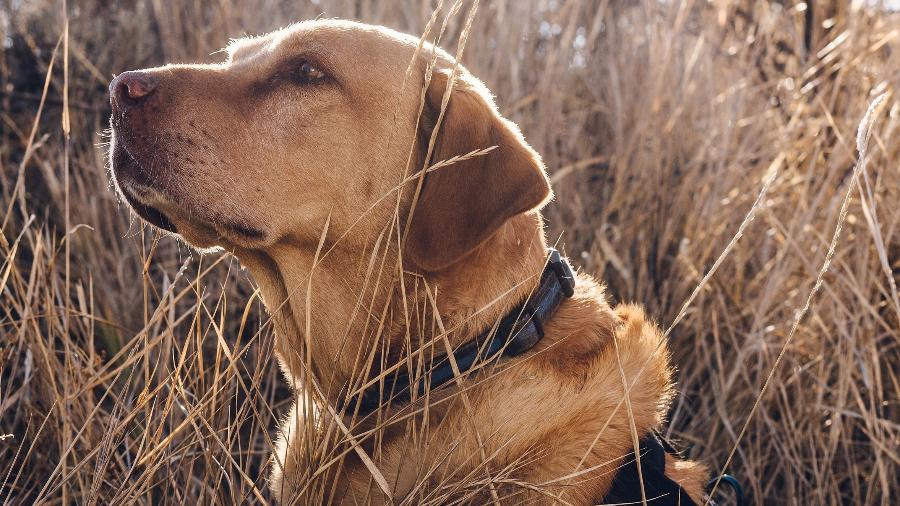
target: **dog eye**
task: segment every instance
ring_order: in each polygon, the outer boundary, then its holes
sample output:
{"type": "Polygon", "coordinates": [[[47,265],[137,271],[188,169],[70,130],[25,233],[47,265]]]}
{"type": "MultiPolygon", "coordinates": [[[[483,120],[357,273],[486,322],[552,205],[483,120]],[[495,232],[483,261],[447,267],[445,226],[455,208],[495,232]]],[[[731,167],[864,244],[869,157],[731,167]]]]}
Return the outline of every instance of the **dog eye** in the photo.
{"type": "Polygon", "coordinates": [[[302,84],[313,82],[326,77],[325,73],[320,70],[310,63],[308,62],[303,62],[297,69],[295,73],[295,80],[302,84]]]}

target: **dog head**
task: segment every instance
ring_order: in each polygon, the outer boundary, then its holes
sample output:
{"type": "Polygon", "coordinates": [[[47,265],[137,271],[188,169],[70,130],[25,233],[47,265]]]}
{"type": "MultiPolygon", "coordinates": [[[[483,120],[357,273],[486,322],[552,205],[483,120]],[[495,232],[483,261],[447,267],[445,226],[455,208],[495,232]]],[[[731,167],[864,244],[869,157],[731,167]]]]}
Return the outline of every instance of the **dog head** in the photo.
{"type": "Polygon", "coordinates": [[[540,207],[549,197],[549,186],[540,158],[524,140],[517,127],[500,116],[486,87],[444,52],[416,38],[379,27],[344,21],[308,21],[264,36],[239,40],[228,46],[226,62],[206,65],[171,65],[119,74],[110,84],[112,115],[111,171],[116,188],[138,215],[155,226],[178,234],[194,246],[263,251],[285,242],[315,247],[325,222],[349,244],[364,244],[399,212],[403,223],[415,205],[404,242],[404,254],[418,270],[435,271],[454,264],[484,243],[512,216],[540,207]],[[416,174],[423,166],[459,157],[463,159],[428,172],[420,188],[416,174]]]}

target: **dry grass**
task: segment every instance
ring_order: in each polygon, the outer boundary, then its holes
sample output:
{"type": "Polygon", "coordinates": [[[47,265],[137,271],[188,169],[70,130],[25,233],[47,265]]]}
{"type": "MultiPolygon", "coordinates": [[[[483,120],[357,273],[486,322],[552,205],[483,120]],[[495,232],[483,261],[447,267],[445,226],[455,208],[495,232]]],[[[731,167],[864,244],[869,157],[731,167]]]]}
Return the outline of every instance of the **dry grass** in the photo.
{"type": "MultiPolygon", "coordinates": [[[[505,114],[517,122],[551,168],[557,199],[548,211],[552,232],[575,262],[606,280],[617,299],[644,302],[665,326],[677,320],[682,306],[735,235],[768,180],[772,179],[742,234],[670,333],[682,391],[671,414],[671,433],[692,446],[690,453],[720,469],[734,450],[728,471],[741,477],[754,503],[829,504],[888,504],[900,491],[900,299],[900,176],[897,129],[900,118],[900,18],[878,6],[846,8],[843,2],[816,2],[806,10],[772,1],[499,1],[482,3],[467,42],[465,64],[492,87],[505,114]],[[888,97],[876,118],[864,170],[856,174],[856,126],[874,96],[888,97]],[[844,200],[849,195],[846,218],[821,287],[794,331],[792,327],[826,259],[844,200]]],[[[263,476],[277,421],[289,407],[290,395],[273,362],[271,327],[252,286],[229,255],[201,255],[138,224],[109,191],[103,142],[107,116],[106,83],[115,72],[177,60],[216,60],[228,37],[260,32],[322,14],[379,23],[421,34],[435,5],[411,0],[284,2],[133,0],[110,7],[97,0],[76,1],[65,12],[57,2],[0,0],[0,150],[2,229],[0,243],[0,496],[5,503],[197,503],[268,502],[263,476]]],[[[450,19],[444,40],[458,40],[465,10],[450,19]]]]}

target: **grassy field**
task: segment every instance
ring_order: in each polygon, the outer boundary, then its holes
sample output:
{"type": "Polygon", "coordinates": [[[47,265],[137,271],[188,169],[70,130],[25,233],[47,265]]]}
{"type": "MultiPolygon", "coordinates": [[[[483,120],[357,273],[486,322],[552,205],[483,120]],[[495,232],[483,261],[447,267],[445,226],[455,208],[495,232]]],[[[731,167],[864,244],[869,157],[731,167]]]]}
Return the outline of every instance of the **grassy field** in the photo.
{"type": "MultiPolygon", "coordinates": [[[[671,413],[671,434],[688,446],[690,455],[740,477],[755,504],[888,504],[900,494],[900,250],[900,17],[876,2],[725,0],[716,1],[500,0],[480,2],[463,62],[493,90],[503,113],[518,124],[551,170],[556,199],[547,210],[551,235],[579,267],[604,279],[616,300],[642,302],[668,332],[678,368],[679,396],[671,413]],[[857,127],[871,102],[884,93],[886,99],[875,110],[865,164],[857,164],[857,127]]],[[[232,256],[197,252],[142,225],[112,193],[106,172],[107,83],[116,72],[176,61],[218,61],[229,38],[266,31],[316,16],[352,18],[419,34],[440,2],[448,19],[444,45],[454,48],[471,2],[452,14],[451,1],[385,0],[180,0],[74,1],[0,0],[0,423],[0,496],[4,504],[269,503],[264,474],[276,426],[292,399],[272,356],[272,329],[253,286],[232,256]]]]}

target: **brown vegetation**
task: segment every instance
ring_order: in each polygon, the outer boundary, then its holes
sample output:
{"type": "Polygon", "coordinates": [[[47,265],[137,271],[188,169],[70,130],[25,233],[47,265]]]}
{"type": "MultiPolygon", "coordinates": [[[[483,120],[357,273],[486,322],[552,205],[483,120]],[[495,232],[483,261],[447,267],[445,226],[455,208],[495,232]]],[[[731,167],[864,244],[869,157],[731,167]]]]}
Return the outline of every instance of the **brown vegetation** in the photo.
{"type": "MultiPolygon", "coordinates": [[[[550,169],[557,198],[549,210],[551,233],[575,263],[605,280],[617,300],[641,302],[670,331],[681,391],[671,415],[671,434],[719,471],[735,449],[727,471],[740,477],[755,502],[806,504],[885,504],[900,491],[900,215],[899,142],[900,17],[880,6],[833,7],[846,2],[672,1],[482,1],[466,47],[465,64],[494,91],[504,115],[517,122],[550,169]],[[865,171],[856,177],[856,127],[872,99],[887,92],[873,129],[865,171]],[[795,318],[813,290],[848,194],[851,199],[824,283],[795,329],[795,318]],[[682,307],[725,250],[727,255],[683,312],[682,307]],[[752,218],[732,248],[729,244],[748,214],[752,218]]],[[[275,425],[289,405],[289,393],[273,361],[271,324],[235,259],[223,254],[201,254],[141,226],[109,190],[103,142],[108,114],[106,86],[113,73],[173,61],[217,61],[228,37],[261,32],[318,15],[353,18],[420,34],[438,1],[372,0],[305,2],[82,0],[63,8],[58,2],[0,0],[0,323],[0,496],[14,504],[43,500],[65,504],[269,502],[264,471],[275,425]]],[[[451,17],[441,43],[453,50],[471,2],[451,17]]]]}

